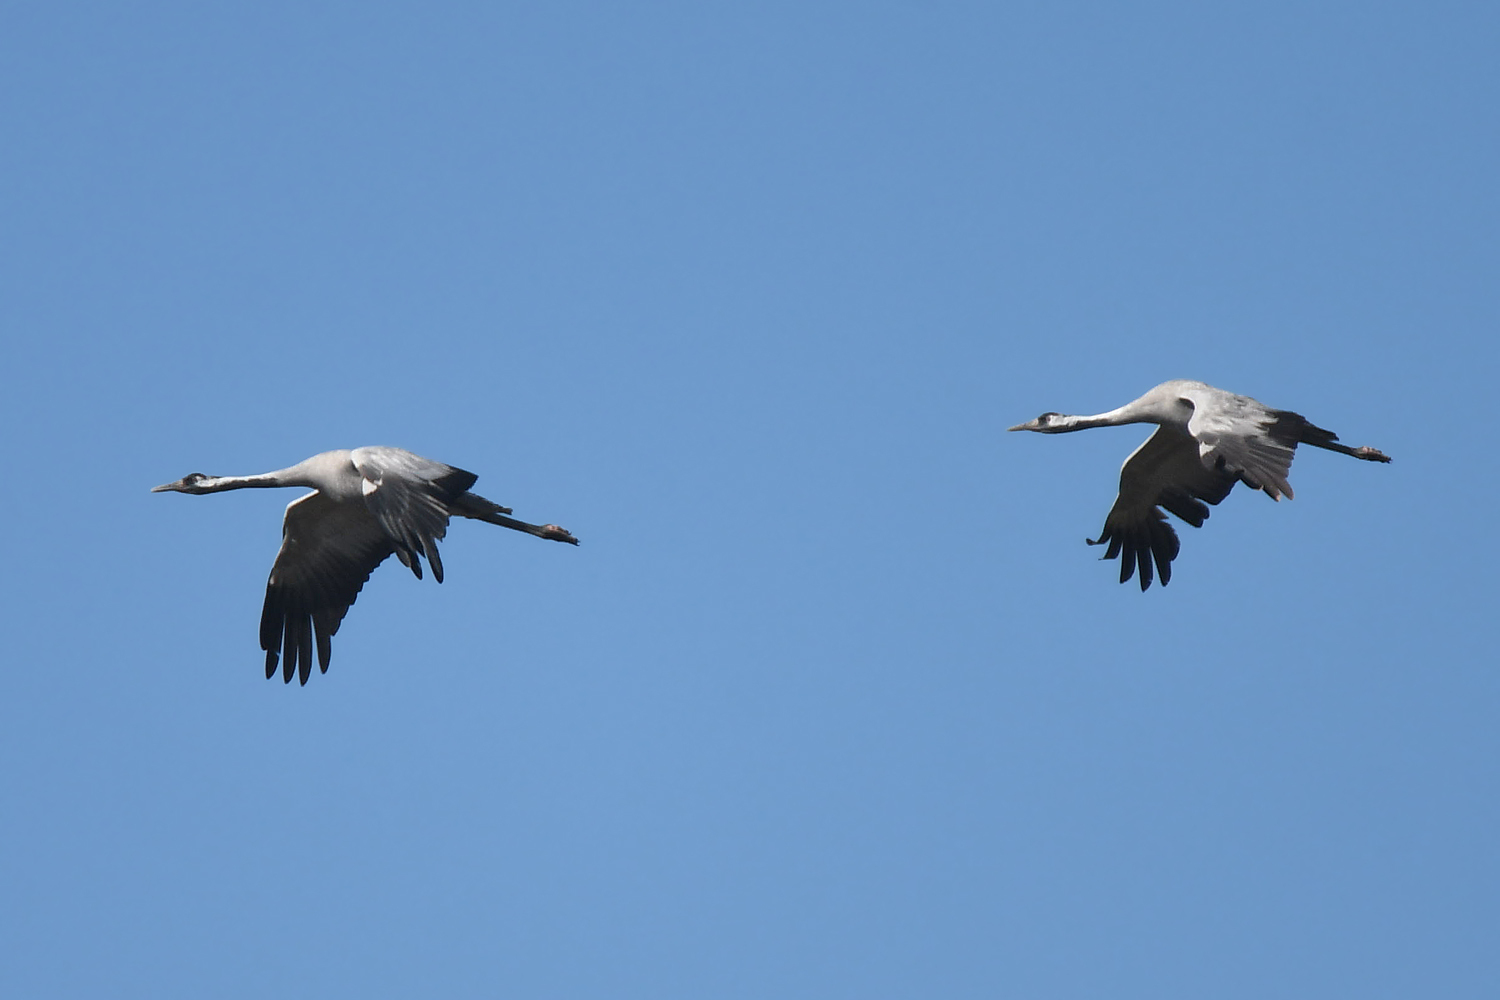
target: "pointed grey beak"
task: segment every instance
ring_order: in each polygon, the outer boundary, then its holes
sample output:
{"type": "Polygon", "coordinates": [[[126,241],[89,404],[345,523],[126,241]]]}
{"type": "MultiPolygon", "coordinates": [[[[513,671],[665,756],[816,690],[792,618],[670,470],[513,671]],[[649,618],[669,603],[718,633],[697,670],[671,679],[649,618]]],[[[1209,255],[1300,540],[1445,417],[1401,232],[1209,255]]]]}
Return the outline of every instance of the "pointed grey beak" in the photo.
{"type": "Polygon", "coordinates": [[[1028,422],[1016,425],[1008,428],[1007,431],[1012,431],[1035,430],[1038,422],[1036,419],[1028,422]]]}

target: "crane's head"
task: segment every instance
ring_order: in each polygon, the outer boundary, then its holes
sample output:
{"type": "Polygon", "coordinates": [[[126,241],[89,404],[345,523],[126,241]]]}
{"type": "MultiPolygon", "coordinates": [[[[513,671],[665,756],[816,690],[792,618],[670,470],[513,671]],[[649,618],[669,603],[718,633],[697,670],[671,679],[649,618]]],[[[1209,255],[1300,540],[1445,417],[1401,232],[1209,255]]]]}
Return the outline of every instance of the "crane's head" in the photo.
{"type": "Polygon", "coordinates": [[[195,472],[188,475],[179,480],[161,485],[152,488],[151,492],[173,491],[199,495],[215,491],[204,484],[212,482],[215,478],[202,473],[195,472]]]}
{"type": "Polygon", "coordinates": [[[1018,431],[1025,430],[1043,433],[1059,433],[1071,429],[1063,414],[1048,411],[1031,421],[1007,428],[1011,431],[1018,431]]]}

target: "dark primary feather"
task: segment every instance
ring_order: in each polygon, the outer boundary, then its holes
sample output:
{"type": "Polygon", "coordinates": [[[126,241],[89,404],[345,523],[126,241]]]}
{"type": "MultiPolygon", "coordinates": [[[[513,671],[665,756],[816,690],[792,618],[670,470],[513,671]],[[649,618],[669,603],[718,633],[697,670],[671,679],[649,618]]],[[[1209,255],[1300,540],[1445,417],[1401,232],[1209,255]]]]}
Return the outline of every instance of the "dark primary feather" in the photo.
{"type": "Polygon", "coordinates": [[[1205,466],[1199,458],[1197,441],[1164,424],[1125,461],[1120,474],[1120,491],[1097,540],[1088,540],[1091,545],[1108,544],[1103,559],[1121,558],[1121,584],[1138,572],[1142,591],[1147,590],[1153,581],[1153,562],[1163,587],[1171,580],[1171,564],[1181,550],[1178,535],[1158,507],[1162,507],[1197,528],[1209,517],[1209,505],[1216,505],[1228,495],[1237,481],[1235,475],[1205,466]]]}
{"type": "Polygon", "coordinates": [[[1109,543],[1103,559],[1121,558],[1120,582],[1125,583],[1138,571],[1142,591],[1147,590],[1153,581],[1152,564],[1153,558],[1164,587],[1171,579],[1171,563],[1180,550],[1180,542],[1174,530],[1160,511],[1152,508],[1147,515],[1128,522],[1111,525],[1108,520],[1099,540],[1085,540],[1092,545],[1109,543]]]}
{"type": "Polygon", "coordinates": [[[372,513],[361,503],[336,503],[316,491],[293,502],[286,510],[283,541],[269,578],[260,627],[260,645],[266,653],[266,678],[274,677],[280,655],[284,680],[289,683],[295,674],[304,685],[311,674],[313,645],[315,641],[321,671],[327,671],[331,654],[331,639],[373,570],[394,551],[394,545],[372,513]]]}

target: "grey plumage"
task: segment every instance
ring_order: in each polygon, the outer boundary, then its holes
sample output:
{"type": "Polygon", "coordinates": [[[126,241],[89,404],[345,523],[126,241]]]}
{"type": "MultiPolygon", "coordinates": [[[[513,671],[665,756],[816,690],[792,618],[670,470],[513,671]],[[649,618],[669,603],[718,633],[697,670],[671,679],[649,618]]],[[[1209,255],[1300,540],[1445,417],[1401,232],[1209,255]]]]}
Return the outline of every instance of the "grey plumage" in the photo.
{"type": "Polygon", "coordinates": [[[1106,544],[1105,559],[1121,558],[1121,583],[1138,574],[1143,592],[1153,582],[1153,566],[1164,587],[1171,579],[1171,564],[1180,551],[1180,542],[1162,508],[1197,528],[1209,517],[1209,506],[1219,504],[1239,481],[1276,499],[1294,497],[1288,476],[1296,446],[1302,443],[1369,461],[1387,462],[1391,459],[1371,447],[1354,448],[1338,443],[1337,434],[1314,425],[1298,414],[1271,408],[1250,397],[1238,395],[1190,379],[1165,382],[1124,407],[1093,416],[1069,416],[1052,412],[1008,429],[1060,434],[1089,428],[1146,422],[1159,425],[1154,434],[1127,458],[1121,470],[1119,493],[1098,539],[1087,540],[1090,545],[1106,544]]]}
{"type": "Polygon", "coordinates": [[[445,537],[449,518],[455,514],[576,545],[578,540],[557,525],[536,525],[505,516],[512,511],[469,491],[478,476],[397,448],[376,446],[322,453],[284,470],[247,477],[211,477],[197,472],[152,490],[202,494],[242,488],[302,486],[315,490],[287,505],[282,544],[269,577],[260,626],[260,646],[266,654],[266,677],[274,677],[279,660],[285,682],[296,676],[305,685],[311,673],[315,645],[320,669],[326,673],[331,657],[331,640],[373,570],[392,553],[421,580],[424,557],[438,583],[444,579],[437,543],[445,537]]]}

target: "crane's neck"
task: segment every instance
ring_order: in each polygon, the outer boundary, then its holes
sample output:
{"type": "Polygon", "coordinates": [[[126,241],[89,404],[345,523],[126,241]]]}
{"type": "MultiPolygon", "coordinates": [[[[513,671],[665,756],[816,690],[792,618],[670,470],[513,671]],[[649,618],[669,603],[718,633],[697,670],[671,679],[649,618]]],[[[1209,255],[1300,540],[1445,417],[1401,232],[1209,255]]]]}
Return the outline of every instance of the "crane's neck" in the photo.
{"type": "Polygon", "coordinates": [[[1092,415],[1064,415],[1054,419],[1049,429],[1056,433],[1061,433],[1105,426],[1116,426],[1134,423],[1155,422],[1152,416],[1138,411],[1132,404],[1127,405],[1104,413],[1092,415]]]}
{"type": "Polygon", "coordinates": [[[304,477],[296,475],[294,466],[292,469],[247,476],[210,477],[196,484],[197,491],[205,493],[226,491],[244,488],[272,488],[292,486],[316,486],[304,477]]]}

